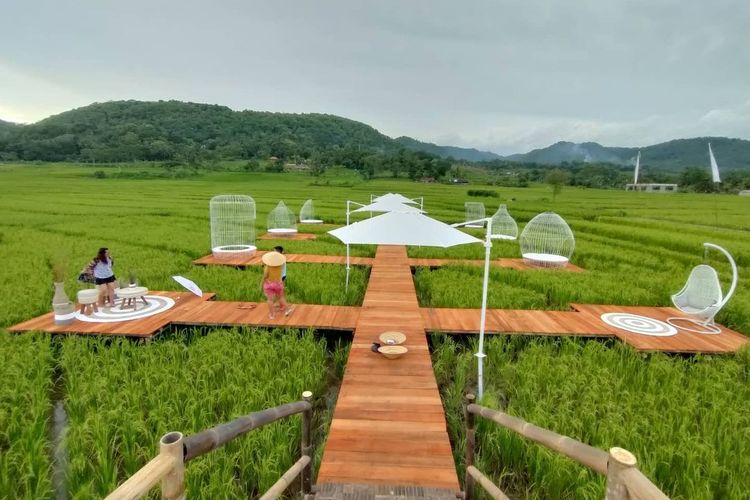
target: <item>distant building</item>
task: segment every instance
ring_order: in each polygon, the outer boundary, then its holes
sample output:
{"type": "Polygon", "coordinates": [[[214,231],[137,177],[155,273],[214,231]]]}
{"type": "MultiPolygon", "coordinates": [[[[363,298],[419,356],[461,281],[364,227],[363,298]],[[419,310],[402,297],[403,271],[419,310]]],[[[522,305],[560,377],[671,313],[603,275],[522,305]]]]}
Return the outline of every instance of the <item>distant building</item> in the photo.
{"type": "Polygon", "coordinates": [[[669,193],[678,191],[678,184],[656,183],[638,183],[636,184],[626,184],[626,191],[648,192],[652,192],[669,193]]]}
{"type": "Polygon", "coordinates": [[[750,190],[743,190],[738,193],[741,196],[750,196],[750,190]]]}

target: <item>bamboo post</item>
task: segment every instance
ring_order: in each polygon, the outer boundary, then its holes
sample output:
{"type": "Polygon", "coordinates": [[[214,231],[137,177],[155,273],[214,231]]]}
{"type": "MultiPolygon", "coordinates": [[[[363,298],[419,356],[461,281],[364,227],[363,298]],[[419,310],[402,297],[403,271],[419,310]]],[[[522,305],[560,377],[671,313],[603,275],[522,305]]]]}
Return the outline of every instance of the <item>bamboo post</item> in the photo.
{"type": "Polygon", "coordinates": [[[488,478],[472,465],[467,468],[467,474],[478,482],[489,496],[494,500],[509,500],[509,497],[488,478]]]}
{"type": "Polygon", "coordinates": [[[259,500],[273,500],[281,496],[286,489],[295,481],[297,476],[301,474],[305,467],[310,466],[311,458],[303,455],[290,469],[288,469],[281,477],[266,493],[261,496],[259,500]]]}
{"type": "MultiPolygon", "coordinates": [[[[307,457],[310,459],[303,469],[301,473],[302,492],[303,496],[311,493],[312,489],[312,459],[311,431],[312,425],[312,404],[302,413],[302,419],[301,458],[307,457]]],[[[308,403],[312,401],[312,391],[304,391],[302,394],[303,400],[308,403]]]]}
{"type": "Polygon", "coordinates": [[[464,483],[464,500],[473,500],[474,478],[469,472],[469,468],[473,466],[474,460],[476,442],[475,419],[474,414],[468,411],[468,406],[474,403],[476,397],[472,394],[466,394],[464,405],[464,416],[466,428],[465,470],[464,483]]]}
{"type": "Polygon", "coordinates": [[[160,441],[160,454],[172,457],[174,458],[174,466],[171,471],[162,478],[161,484],[162,500],[184,500],[185,496],[184,473],[185,472],[184,461],[183,434],[176,432],[170,432],[162,437],[160,441]]]}
{"type": "Polygon", "coordinates": [[[622,448],[614,447],[609,449],[609,459],[607,465],[607,485],[606,489],[605,500],[628,500],[630,497],[626,483],[622,476],[627,470],[635,468],[637,463],[636,457],[632,453],[622,448]]]}

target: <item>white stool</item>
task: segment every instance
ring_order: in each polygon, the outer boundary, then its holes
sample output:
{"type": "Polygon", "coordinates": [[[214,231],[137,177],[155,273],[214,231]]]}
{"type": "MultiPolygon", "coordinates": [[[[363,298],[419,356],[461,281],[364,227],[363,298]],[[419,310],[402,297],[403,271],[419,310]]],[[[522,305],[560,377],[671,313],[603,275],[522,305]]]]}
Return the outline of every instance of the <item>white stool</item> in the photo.
{"type": "Polygon", "coordinates": [[[99,291],[96,289],[85,289],[77,292],[77,300],[81,307],[80,312],[86,315],[90,314],[93,312],[98,312],[97,301],[98,301],[99,291]]]}
{"type": "Polygon", "coordinates": [[[140,286],[120,288],[116,292],[118,297],[122,299],[121,306],[122,309],[132,306],[134,311],[137,309],[137,299],[140,298],[145,305],[149,305],[144,296],[149,292],[148,288],[140,286]]]}

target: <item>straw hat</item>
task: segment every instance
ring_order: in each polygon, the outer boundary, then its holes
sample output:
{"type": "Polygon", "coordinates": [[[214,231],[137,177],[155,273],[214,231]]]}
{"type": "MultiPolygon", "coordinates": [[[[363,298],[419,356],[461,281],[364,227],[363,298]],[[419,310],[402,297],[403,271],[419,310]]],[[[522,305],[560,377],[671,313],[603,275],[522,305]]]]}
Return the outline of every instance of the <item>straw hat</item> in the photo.
{"type": "Polygon", "coordinates": [[[274,251],[265,253],[262,257],[262,262],[266,265],[272,267],[278,267],[283,265],[286,261],[285,256],[280,253],[274,251]]]}

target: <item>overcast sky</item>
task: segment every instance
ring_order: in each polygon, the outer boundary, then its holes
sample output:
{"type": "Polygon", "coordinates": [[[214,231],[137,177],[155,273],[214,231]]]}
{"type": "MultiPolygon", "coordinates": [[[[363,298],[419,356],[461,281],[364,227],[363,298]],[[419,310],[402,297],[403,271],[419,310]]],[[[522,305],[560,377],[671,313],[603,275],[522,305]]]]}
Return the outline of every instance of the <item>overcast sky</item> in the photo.
{"type": "Polygon", "coordinates": [[[426,141],[484,149],[503,154],[528,151],[560,140],[593,141],[615,146],[647,145],[674,138],[713,135],[750,138],[750,0],[577,0],[573,1],[345,0],[213,0],[124,0],[0,0],[0,118],[25,123],[96,101],[173,99],[222,104],[234,109],[330,113],[362,121],[393,137],[407,135],[426,141]]]}

